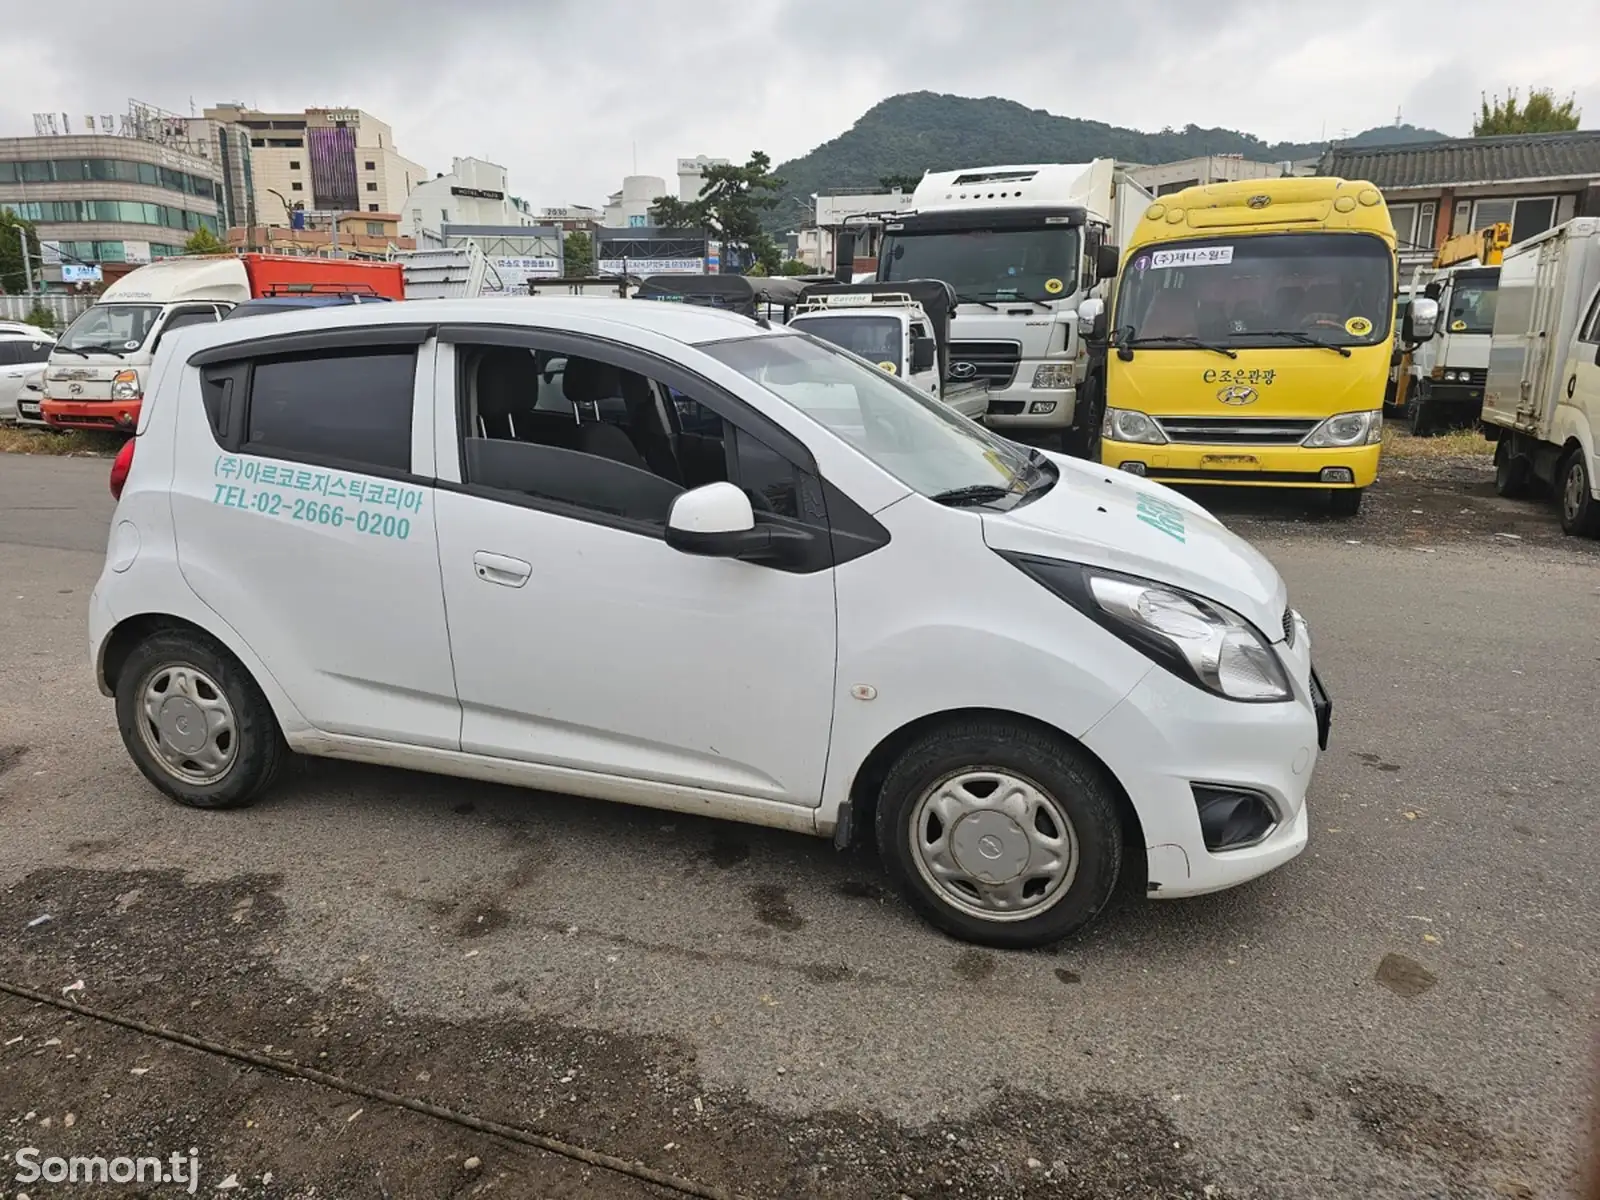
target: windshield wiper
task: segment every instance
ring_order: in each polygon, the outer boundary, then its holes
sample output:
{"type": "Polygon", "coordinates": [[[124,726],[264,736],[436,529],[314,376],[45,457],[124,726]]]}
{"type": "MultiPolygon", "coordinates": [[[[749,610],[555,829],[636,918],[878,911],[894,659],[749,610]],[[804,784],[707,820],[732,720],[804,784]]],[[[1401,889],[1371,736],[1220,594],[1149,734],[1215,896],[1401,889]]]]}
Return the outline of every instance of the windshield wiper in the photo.
{"type": "Polygon", "coordinates": [[[982,305],[995,311],[999,311],[998,307],[994,304],[982,299],[975,297],[957,293],[956,298],[958,303],[973,303],[982,305]]]}
{"type": "Polygon", "coordinates": [[[1177,343],[1216,352],[1235,360],[1238,356],[1236,351],[1228,347],[1208,342],[1193,336],[1166,335],[1162,336],[1131,337],[1125,338],[1119,343],[1120,347],[1130,348],[1141,345],[1152,345],[1166,343],[1177,343]]]}
{"type": "Polygon", "coordinates": [[[1268,330],[1266,331],[1248,331],[1247,335],[1262,336],[1281,336],[1291,338],[1303,344],[1331,350],[1344,357],[1351,357],[1351,352],[1348,348],[1320,339],[1299,331],[1285,330],[1268,330]]]}
{"type": "Polygon", "coordinates": [[[950,489],[936,493],[930,497],[934,502],[951,506],[977,505],[994,502],[1016,494],[1013,489],[991,484],[979,484],[950,489]]]}
{"type": "Polygon", "coordinates": [[[1031,303],[1048,311],[1052,311],[1048,301],[1035,297],[1018,293],[1008,294],[997,291],[990,294],[992,298],[1002,303],[1019,302],[1031,303]]]}
{"type": "Polygon", "coordinates": [[[87,358],[89,353],[75,346],[69,346],[62,343],[56,343],[58,344],[53,348],[78,354],[83,357],[87,358]]]}

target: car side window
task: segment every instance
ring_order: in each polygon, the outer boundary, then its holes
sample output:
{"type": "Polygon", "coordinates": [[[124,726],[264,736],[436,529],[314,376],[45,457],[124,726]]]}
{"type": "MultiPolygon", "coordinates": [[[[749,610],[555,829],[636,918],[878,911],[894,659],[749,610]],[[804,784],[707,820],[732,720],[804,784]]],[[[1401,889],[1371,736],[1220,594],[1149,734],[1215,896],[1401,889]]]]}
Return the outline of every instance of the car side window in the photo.
{"type": "MultiPolygon", "coordinates": [[[[256,359],[250,366],[243,435],[239,450],[285,458],[299,455],[399,471],[410,470],[416,351],[411,347],[386,346],[369,350],[351,349],[256,359]]],[[[207,397],[207,409],[214,414],[227,404],[226,385],[219,381],[207,397]]]]}
{"type": "Polygon", "coordinates": [[[0,341],[0,366],[14,365],[24,360],[19,355],[23,342],[5,339],[0,341]]]}
{"type": "Polygon", "coordinates": [[[662,535],[673,500],[684,491],[713,482],[733,481],[746,491],[757,513],[826,526],[820,482],[692,396],[647,375],[593,358],[534,351],[524,347],[457,344],[464,481],[468,485],[605,518],[644,533],[662,535]],[[551,402],[553,387],[559,389],[560,405],[551,402]]]}

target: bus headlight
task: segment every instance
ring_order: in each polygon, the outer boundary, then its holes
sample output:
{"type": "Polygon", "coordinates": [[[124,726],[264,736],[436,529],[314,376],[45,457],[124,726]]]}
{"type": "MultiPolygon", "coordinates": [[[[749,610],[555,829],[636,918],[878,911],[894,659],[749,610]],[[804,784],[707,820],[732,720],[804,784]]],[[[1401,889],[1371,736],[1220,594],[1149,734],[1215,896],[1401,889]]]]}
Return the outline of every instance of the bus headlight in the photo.
{"type": "Polygon", "coordinates": [[[1303,440],[1302,445],[1308,448],[1352,447],[1376,443],[1382,439],[1382,416],[1381,409],[1338,414],[1324,420],[1303,440]]]}
{"type": "Polygon", "coordinates": [[[1133,410],[1108,408],[1105,413],[1102,430],[1102,437],[1109,440],[1128,443],[1165,444],[1168,440],[1156,422],[1147,414],[1133,410]]]}

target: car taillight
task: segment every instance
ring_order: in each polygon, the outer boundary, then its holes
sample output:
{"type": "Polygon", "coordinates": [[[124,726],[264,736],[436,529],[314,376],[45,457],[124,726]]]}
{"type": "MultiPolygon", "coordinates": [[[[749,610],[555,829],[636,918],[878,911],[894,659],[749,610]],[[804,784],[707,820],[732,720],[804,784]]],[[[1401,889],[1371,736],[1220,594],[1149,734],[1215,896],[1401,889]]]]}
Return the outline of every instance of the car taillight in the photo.
{"type": "Polygon", "coordinates": [[[130,437],[118,452],[112,464],[109,483],[111,493],[114,499],[120,500],[132,463],[137,438],[130,437]]]}

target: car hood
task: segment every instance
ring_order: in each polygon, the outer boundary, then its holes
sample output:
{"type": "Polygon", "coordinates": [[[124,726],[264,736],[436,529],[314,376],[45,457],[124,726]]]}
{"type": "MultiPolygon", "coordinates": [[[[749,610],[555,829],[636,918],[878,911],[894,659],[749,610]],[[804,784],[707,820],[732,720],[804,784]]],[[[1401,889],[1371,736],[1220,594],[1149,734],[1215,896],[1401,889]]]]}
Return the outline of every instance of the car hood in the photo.
{"type": "Polygon", "coordinates": [[[1160,484],[1095,464],[1052,454],[1048,456],[1061,472],[1060,480],[1046,494],[1006,512],[983,512],[984,541],[993,549],[1097,566],[1174,585],[1229,607],[1256,625],[1270,640],[1281,640],[1288,589],[1268,558],[1187,497],[1160,484]]]}

